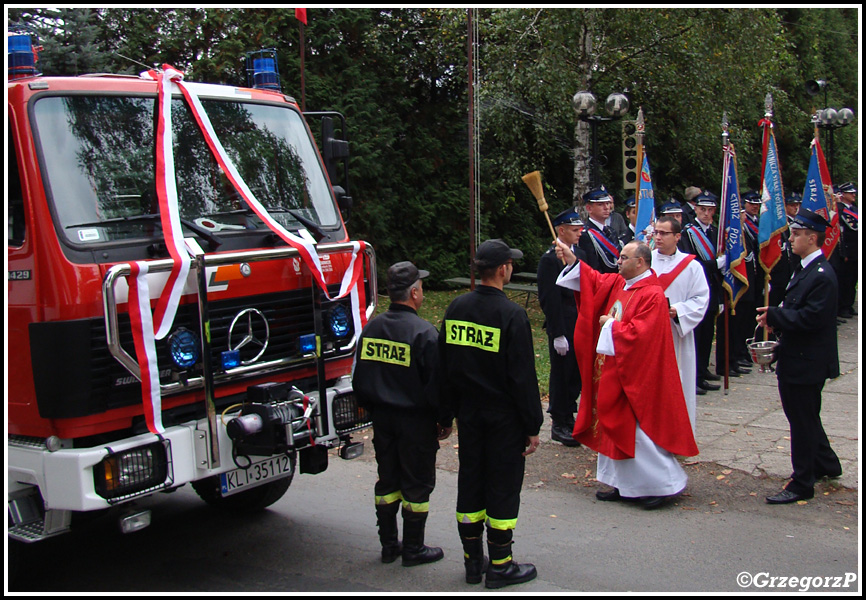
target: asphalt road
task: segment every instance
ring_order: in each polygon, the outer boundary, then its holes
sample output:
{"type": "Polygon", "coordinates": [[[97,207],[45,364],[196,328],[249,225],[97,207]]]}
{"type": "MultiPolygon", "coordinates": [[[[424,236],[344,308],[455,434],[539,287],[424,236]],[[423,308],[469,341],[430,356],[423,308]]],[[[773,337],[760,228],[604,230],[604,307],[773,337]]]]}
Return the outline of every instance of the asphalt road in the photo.
{"type": "MultiPolygon", "coordinates": [[[[12,592],[171,592],[348,593],[401,592],[484,593],[483,585],[469,586],[463,580],[462,553],[454,519],[456,473],[440,468],[427,531],[427,543],[444,548],[446,557],[438,563],[408,568],[380,562],[373,507],[374,462],[368,458],[346,462],[332,456],[329,469],[320,475],[298,475],[286,496],[266,511],[250,516],[229,515],[205,506],[188,486],[167,497],[161,494],[140,504],[153,510],[153,525],[138,533],[122,536],[111,519],[98,520],[81,529],[29,549],[27,564],[18,583],[7,589],[12,592]]],[[[807,586],[809,591],[858,592],[860,588],[859,530],[856,507],[857,493],[832,492],[836,501],[811,502],[803,506],[771,507],[758,498],[751,502],[720,496],[710,504],[692,497],[661,510],[648,511],[631,504],[596,502],[592,487],[567,484],[543,485],[527,480],[514,545],[515,560],[536,563],[539,579],[503,591],[517,593],[728,592],[795,592],[807,586]]]]}

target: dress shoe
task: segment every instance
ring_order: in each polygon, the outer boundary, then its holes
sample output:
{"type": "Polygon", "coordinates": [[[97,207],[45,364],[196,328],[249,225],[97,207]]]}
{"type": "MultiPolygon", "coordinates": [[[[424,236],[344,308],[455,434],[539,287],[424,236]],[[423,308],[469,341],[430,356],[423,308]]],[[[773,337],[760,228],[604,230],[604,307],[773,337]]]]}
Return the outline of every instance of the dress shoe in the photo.
{"type": "Polygon", "coordinates": [[[786,489],[784,489],[780,492],[772,496],[766,497],[766,502],[769,504],[784,504],[791,503],[812,498],[814,494],[808,495],[803,495],[797,494],[786,489]]]}
{"type": "Polygon", "coordinates": [[[750,360],[752,359],[740,358],[742,359],[738,359],[735,366],[737,366],[741,368],[750,369],[752,368],[753,364],[754,363],[750,360]]]}
{"type": "Polygon", "coordinates": [[[697,388],[696,386],[696,396],[702,396],[707,394],[707,391],[704,389],[698,386],[697,388]]]}
{"type": "Polygon", "coordinates": [[[836,320],[837,325],[842,325],[846,323],[847,323],[847,321],[846,319],[838,318],[836,320]]]}
{"type": "Polygon", "coordinates": [[[705,380],[699,380],[697,384],[698,388],[701,388],[707,391],[718,391],[721,387],[719,384],[711,383],[705,380]]]}
{"type": "Polygon", "coordinates": [[[608,491],[604,491],[598,490],[596,493],[596,498],[601,501],[618,501],[622,498],[617,488],[613,488],[608,491]]]}
{"type": "Polygon", "coordinates": [[[722,378],[720,376],[709,371],[706,371],[700,374],[700,379],[706,381],[718,381],[722,378]]]}
{"type": "Polygon", "coordinates": [[[741,365],[736,365],[731,367],[731,373],[736,372],[739,374],[747,374],[751,373],[751,368],[740,364],[741,365]]]}
{"type": "Polygon", "coordinates": [[[579,447],[580,443],[571,436],[573,428],[569,428],[563,425],[553,424],[551,431],[551,439],[570,447],[579,447]]]}
{"type": "Polygon", "coordinates": [[[838,312],[838,317],[846,319],[855,317],[854,316],[854,312],[850,309],[843,309],[838,312]]]}
{"type": "Polygon", "coordinates": [[[663,505],[666,501],[666,497],[654,497],[650,496],[641,498],[640,503],[643,508],[650,510],[657,508],[663,505]]]}

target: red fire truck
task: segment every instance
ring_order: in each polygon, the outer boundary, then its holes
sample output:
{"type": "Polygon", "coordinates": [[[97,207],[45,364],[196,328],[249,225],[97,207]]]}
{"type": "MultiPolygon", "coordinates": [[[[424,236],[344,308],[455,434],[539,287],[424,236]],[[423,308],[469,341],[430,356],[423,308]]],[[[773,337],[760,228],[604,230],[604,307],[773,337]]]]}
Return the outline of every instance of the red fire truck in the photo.
{"type": "MultiPolygon", "coordinates": [[[[348,210],[347,145],[330,115],[311,115],[322,124],[321,156],[306,120],[294,99],[272,89],[275,77],[263,77],[264,89],[190,83],[200,104],[196,110],[175,88],[167,88],[172,120],[166,124],[158,106],[158,76],[91,75],[68,78],[41,77],[26,59],[13,63],[11,55],[8,89],[8,382],[8,533],[11,549],[66,532],[77,513],[116,511],[126,532],[148,525],[150,513],[135,510],[135,500],[189,483],[208,504],[256,510],[276,502],[287,490],[295,472],[320,473],[327,468],[330,448],[351,459],[364,448],[349,435],[371,423],[353,396],[350,377],[359,324],[374,312],[377,297],[375,253],[368,244],[349,241],[341,210],[348,210]],[[132,265],[146,265],[150,304],[154,307],[169,294],[167,280],[175,267],[158,198],[158,166],[169,159],[155,150],[160,127],[170,126],[177,218],[192,256],[168,334],[152,342],[152,356],[146,373],[132,317],[132,265]],[[197,119],[204,113],[235,170],[232,178],[210,149],[197,119]],[[345,272],[358,261],[363,269],[350,294],[340,294],[345,272]],[[150,382],[150,398],[157,398],[157,427],[147,421],[148,400],[141,379],[150,382]],[[306,240],[317,260],[312,260],[275,229],[306,240]],[[238,176],[266,213],[254,209],[237,187],[238,176]]],[[[28,42],[10,39],[10,52],[32,53],[28,42]]]]}

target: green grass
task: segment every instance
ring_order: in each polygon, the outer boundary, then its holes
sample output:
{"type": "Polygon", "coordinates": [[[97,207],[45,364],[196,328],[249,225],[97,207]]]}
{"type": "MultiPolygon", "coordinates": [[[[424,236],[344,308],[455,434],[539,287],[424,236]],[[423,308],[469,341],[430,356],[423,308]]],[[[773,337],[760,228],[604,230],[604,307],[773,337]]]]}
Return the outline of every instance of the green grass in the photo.
{"type": "MultiPolygon", "coordinates": [[[[550,361],[548,351],[547,334],[542,327],[544,316],[537,299],[537,295],[533,294],[529,300],[527,311],[533,331],[533,346],[536,359],[535,363],[541,396],[545,397],[548,393],[548,387],[550,368],[550,361]]],[[[437,291],[425,289],[424,293],[425,299],[418,314],[439,329],[445,310],[453,299],[459,295],[467,293],[467,289],[462,289],[447,291],[437,291]]],[[[510,298],[522,307],[526,305],[526,293],[506,292],[510,298]]],[[[376,315],[387,310],[390,302],[387,296],[380,296],[376,315]]]]}

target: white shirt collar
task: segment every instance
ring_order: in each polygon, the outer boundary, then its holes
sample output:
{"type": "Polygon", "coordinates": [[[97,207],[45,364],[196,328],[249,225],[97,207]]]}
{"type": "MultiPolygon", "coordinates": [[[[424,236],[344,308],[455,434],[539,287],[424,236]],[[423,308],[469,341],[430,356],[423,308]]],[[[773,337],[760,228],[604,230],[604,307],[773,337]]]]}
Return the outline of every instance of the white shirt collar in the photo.
{"type": "Polygon", "coordinates": [[[626,280],[626,286],[622,289],[626,290],[628,289],[637,282],[648,277],[653,273],[649,268],[648,270],[641,274],[631,279],[626,280]]]}
{"type": "Polygon", "coordinates": [[[592,223],[596,225],[599,230],[601,230],[606,226],[602,223],[599,223],[599,222],[591,218],[588,219],[592,222],[592,223]]]}
{"type": "Polygon", "coordinates": [[[819,248],[812,253],[801,259],[801,264],[804,269],[812,262],[822,255],[822,250],[819,248]]]}

